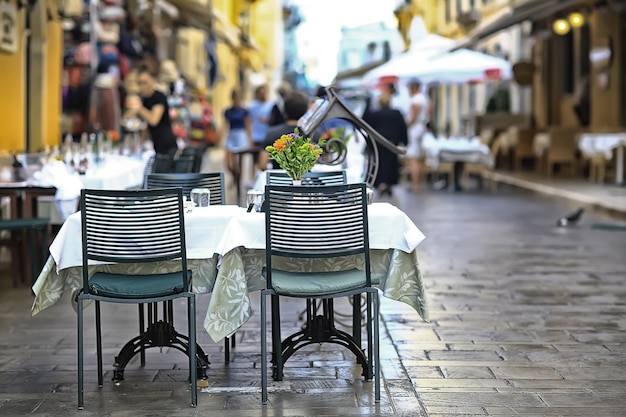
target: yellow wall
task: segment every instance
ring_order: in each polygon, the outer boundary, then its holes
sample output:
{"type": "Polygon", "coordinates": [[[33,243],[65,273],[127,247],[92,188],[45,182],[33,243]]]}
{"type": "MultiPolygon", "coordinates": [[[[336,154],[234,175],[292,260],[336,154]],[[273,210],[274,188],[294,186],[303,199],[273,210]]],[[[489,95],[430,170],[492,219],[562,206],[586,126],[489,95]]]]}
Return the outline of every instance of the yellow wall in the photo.
{"type": "MultiPolygon", "coordinates": [[[[230,95],[232,90],[239,87],[239,59],[237,53],[226,44],[218,40],[216,53],[218,58],[218,79],[213,87],[210,91],[212,98],[214,114],[214,119],[218,127],[222,127],[224,122],[223,111],[231,105],[230,95]]],[[[213,7],[218,10],[230,26],[238,26],[238,19],[240,8],[239,2],[234,2],[230,0],[213,0],[213,7]]]]}
{"type": "MultiPolygon", "coordinates": [[[[0,150],[11,151],[19,151],[24,150],[25,126],[25,82],[26,78],[25,63],[25,36],[21,36],[19,40],[18,51],[14,54],[9,54],[0,52],[0,90],[2,94],[0,102],[0,150]]],[[[18,13],[18,32],[24,34],[25,16],[23,8],[18,13]]]]}
{"type": "MultiPolygon", "coordinates": [[[[259,47],[262,60],[268,64],[265,68],[257,68],[263,71],[269,84],[274,85],[279,82],[276,70],[281,68],[282,58],[282,2],[278,0],[260,0],[250,4],[250,34],[254,44],[259,47]]],[[[220,127],[223,123],[223,111],[231,105],[230,95],[234,88],[240,89],[239,73],[241,61],[238,50],[234,50],[222,41],[217,41],[218,71],[218,80],[209,92],[212,98],[215,121],[220,127]]],[[[175,60],[185,75],[200,86],[206,86],[207,81],[205,69],[206,59],[204,48],[204,32],[194,29],[179,29],[175,60]]],[[[239,14],[243,9],[243,1],[221,0],[213,0],[212,5],[224,18],[231,27],[240,27],[239,14]]],[[[247,82],[246,91],[242,91],[242,97],[249,98],[251,90],[247,82]]],[[[251,74],[251,70],[246,67],[245,72],[246,77],[251,74]]]]}
{"type": "MultiPolygon", "coordinates": [[[[61,80],[62,75],[63,43],[63,34],[60,22],[55,20],[47,23],[47,52],[46,57],[47,61],[44,65],[44,69],[46,76],[45,82],[47,87],[46,102],[44,118],[43,122],[45,126],[44,146],[54,146],[60,144],[61,138],[61,126],[62,100],[61,95],[62,91],[61,80]]],[[[39,149],[34,148],[35,151],[39,149]]]]}

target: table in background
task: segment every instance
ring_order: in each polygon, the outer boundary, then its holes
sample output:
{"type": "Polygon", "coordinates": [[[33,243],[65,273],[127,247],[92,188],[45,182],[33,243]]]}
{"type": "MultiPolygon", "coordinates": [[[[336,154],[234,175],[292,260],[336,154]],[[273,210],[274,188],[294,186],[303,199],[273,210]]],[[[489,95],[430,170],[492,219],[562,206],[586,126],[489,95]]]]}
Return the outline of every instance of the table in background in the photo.
{"type": "Polygon", "coordinates": [[[613,149],[616,153],[616,173],[615,182],[618,184],[624,184],[624,148],[626,148],[626,132],[622,133],[591,133],[583,133],[578,136],[578,146],[581,152],[586,156],[590,158],[598,157],[602,157],[606,160],[610,160],[613,156],[613,149]]]}

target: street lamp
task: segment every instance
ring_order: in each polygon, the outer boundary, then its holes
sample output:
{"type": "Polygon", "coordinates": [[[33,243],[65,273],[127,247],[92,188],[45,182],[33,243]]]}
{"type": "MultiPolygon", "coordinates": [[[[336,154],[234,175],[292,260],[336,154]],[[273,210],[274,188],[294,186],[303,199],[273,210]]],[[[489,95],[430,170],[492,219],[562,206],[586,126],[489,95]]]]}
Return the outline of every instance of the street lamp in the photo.
{"type": "Polygon", "coordinates": [[[567,34],[570,30],[570,24],[567,20],[563,19],[559,19],[553,22],[553,31],[557,34],[562,36],[567,34]]]}
{"type": "Polygon", "coordinates": [[[568,20],[572,28],[579,28],[583,26],[585,22],[584,16],[581,13],[575,12],[570,14],[569,13],[568,20]]]}

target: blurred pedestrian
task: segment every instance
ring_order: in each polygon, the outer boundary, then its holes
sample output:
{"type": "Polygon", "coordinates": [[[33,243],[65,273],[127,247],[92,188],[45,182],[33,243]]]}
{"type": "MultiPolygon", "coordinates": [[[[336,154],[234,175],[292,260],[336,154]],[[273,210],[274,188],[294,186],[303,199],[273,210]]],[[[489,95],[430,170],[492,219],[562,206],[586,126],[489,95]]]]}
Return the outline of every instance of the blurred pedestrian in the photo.
{"type": "MultiPolygon", "coordinates": [[[[309,107],[309,97],[303,93],[296,90],[286,94],[284,101],[284,112],[286,120],[280,124],[269,128],[264,141],[262,145],[263,149],[267,146],[272,145],[276,139],[280,138],[284,134],[293,133],[297,126],[298,120],[305,114],[309,107]]],[[[269,155],[265,150],[262,150],[259,159],[259,166],[264,170],[268,167],[269,155]]],[[[281,169],[276,162],[272,161],[272,167],[275,169],[281,169]]]]}
{"type": "Polygon", "coordinates": [[[152,73],[148,67],[141,67],[138,72],[137,82],[141,96],[141,100],[131,100],[127,113],[128,117],[138,116],[144,120],[147,124],[149,133],[153,143],[154,149],[157,154],[173,154],[177,149],[177,139],[172,129],[167,98],[164,93],[156,89],[156,74],[152,73]]]}
{"type": "Polygon", "coordinates": [[[291,85],[287,82],[283,82],[277,90],[277,98],[271,110],[268,123],[270,127],[282,124],[286,121],[286,117],[284,109],[284,104],[285,96],[291,92],[291,85]]]}
{"type": "Polygon", "coordinates": [[[426,126],[428,122],[429,103],[427,97],[421,90],[421,84],[419,80],[411,80],[408,85],[410,96],[410,105],[407,110],[405,117],[408,128],[408,144],[406,153],[406,157],[409,161],[410,174],[411,178],[411,190],[415,192],[419,191],[422,181],[422,177],[424,154],[422,147],[422,138],[426,130],[426,126]]]}
{"type": "MultiPolygon", "coordinates": [[[[225,121],[221,137],[227,136],[225,146],[227,158],[227,166],[231,173],[236,174],[235,177],[239,178],[239,162],[235,160],[235,153],[252,147],[252,121],[248,110],[242,105],[239,90],[233,89],[231,93],[231,106],[224,111],[224,117],[225,121]]],[[[236,156],[241,157],[241,155],[236,156]]]]}
{"type": "MultiPolygon", "coordinates": [[[[395,145],[406,145],[408,142],[408,129],[403,115],[399,110],[391,108],[391,94],[385,93],[379,97],[378,102],[379,109],[369,114],[366,121],[379,133],[395,145]]],[[[379,156],[378,172],[374,180],[374,186],[382,196],[392,196],[392,186],[398,184],[400,173],[400,166],[398,154],[377,143],[376,144],[379,156]]]]}
{"type": "MultiPolygon", "coordinates": [[[[272,107],[272,103],[267,100],[267,87],[264,85],[259,85],[254,92],[254,98],[251,102],[248,109],[251,120],[251,129],[252,141],[255,148],[261,148],[266,136],[268,129],[268,125],[270,114],[272,107]]],[[[253,157],[254,166],[258,165],[259,150],[257,150],[252,153],[253,157]]]]}

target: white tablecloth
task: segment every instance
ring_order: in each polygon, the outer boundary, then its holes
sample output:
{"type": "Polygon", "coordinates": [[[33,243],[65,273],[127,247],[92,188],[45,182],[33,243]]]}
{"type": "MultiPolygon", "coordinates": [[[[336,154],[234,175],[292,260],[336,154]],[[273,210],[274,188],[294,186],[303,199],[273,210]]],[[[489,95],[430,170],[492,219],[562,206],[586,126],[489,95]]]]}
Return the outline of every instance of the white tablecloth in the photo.
{"type": "Polygon", "coordinates": [[[624,182],[624,148],[626,148],[626,132],[620,133],[585,133],[578,136],[578,147],[585,156],[592,157],[599,155],[603,155],[605,159],[609,160],[612,158],[613,150],[616,150],[616,183],[620,184],[624,182]]]}
{"type": "Polygon", "coordinates": [[[83,175],[79,176],[84,188],[95,189],[122,190],[140,186],[143,182],[144,170],[147,162],[145,158],[135,158],[118,155],[109,155],[106,160],[99,165],[90,169],[83,175]]]}
{"type": "Polygon", "coordinates": [[[140,158],[130,157],[119,155],[108,155],[106,160],[98,165],[92,167],[83,175],[70,171],[62,161],[50,162],[39,172],[35,176],[34,181],[36,185],[55,187],[57,191],[54,200],[55,204],[51,204],[49,199],[42,198],[42,203],[39,208],[39,212],[43,215],[50,218],[53,224],[60,223],[76,211],[78,199],[82,188],[97,189],[122,190],[142,186],[144,173],[149,154],[145,154],[140,158]],[[60,218],[60,222],[55,220],[60,218]]]}
{"type": "Polygon", "coordinates": [[[624,133],[584,133],[579,135],[578,140],[578,147],[585,156],[592,157],[599,155],[603,155],[609,161],[612,157],[612,151],[621,146],[626,146],[626,132],[624,133]]]}
{"type": "Polygon", "coordinates": [[[494,161],[488,146],[482,143],[479,137],[470,139],[464,138],[450,138],[446,139],[440,138],[438,139],[431,135],[425,135],[422,142],[422,145],[425,152],[427,164],[435,170],[441,162],[460,162],[481,164],[489,167],[493,167],[494,161]]]}
{"type": "MultiPolygon", "coordinates": [[[[185,213],[185,227],[187,255],[188,259],[201,259],[210,258],[214,253],[221,254],[222,240],[231,220],[241,214],[248,214],[244,208],[232,205],[221,205],[204,208],[196,208],[190,213],[185,213]]],[[[50,255],[54,260],[58,271],[68,268],[82,265],[81,217],[80,212],[76,212],[66,220],[50,247],[50,255]]],[[[94,261],[93,265],[102,264],[94,261]]]]}
{"type": "MultiPolygon", "coordinates": [[[[186,250],[188,259],[201,259],[210,258],[214,254],[223,255],[235,248],[241,246],[251,249],[265,249],[265,232],[264,213],[247,213],[244,208],[232,205],[223,205],[204,208],[196,208],[190,213],[185,213],[186,250]]],[[[371,249],[398,249],[408,253],[412,252],[425,237],[405,213],[389,203],[381,202],[368,205],[370,244],[371,249]]],[[[81,212],[76,212],[66,220],[50,247],[50,255],[55,262],[57,271],[82,265],[81,212]]],[[[94,261],[90,264],[97,265],[102,264],[94,261]]]]}

